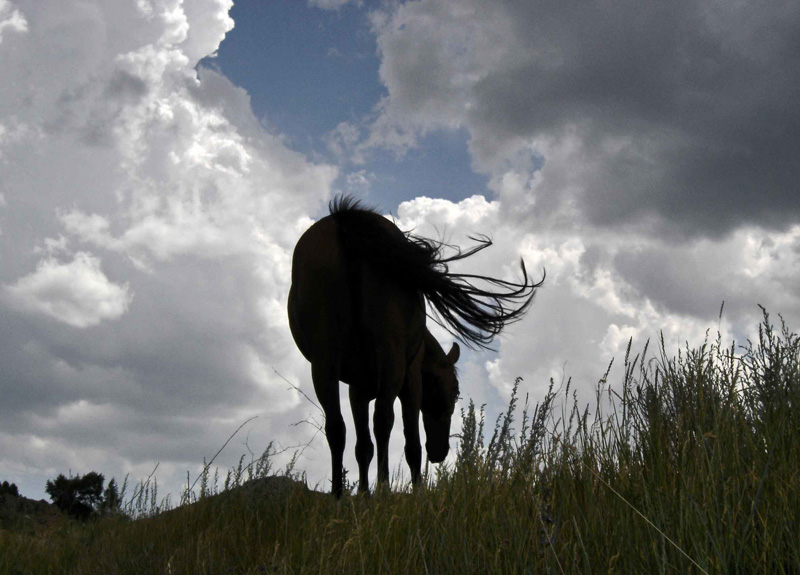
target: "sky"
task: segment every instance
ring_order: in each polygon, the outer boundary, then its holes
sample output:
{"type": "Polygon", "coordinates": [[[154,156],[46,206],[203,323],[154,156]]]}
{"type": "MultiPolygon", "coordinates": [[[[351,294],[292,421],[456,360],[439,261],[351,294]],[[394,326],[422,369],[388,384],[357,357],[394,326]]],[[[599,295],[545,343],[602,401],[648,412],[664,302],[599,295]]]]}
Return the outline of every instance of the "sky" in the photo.
{"type": "MultiPolygon", "coordinates": [[[[515,377],[535,402],[550,383],[569,377],[587,403],[612,358],[618,367],[630,338],[636,350],[662,333],[669,351],[701,342],[707,330],[742,344],[754,334],[762,305],[796,331],[800,322],[800,107],[800,1],[572,2],[537,0],[385,0],[0,0],[0,479],[16,483],[24,496],[43,499],[45,481],[59,474],[97,472],[135,482],[156,471],[160,495],[173,494],[251,417],[216,460],[223,469],[275,442],[277,467],[311,439],[296,465],[318,489],[329,489],[328,446],[313,424],[321,415],[293,385],[313,398],[309,367],[292,342],[285,310],[294,244],[337,193],[350,193],[396,219],[400,228],[467,247],[475,232],[492,236],[494,246],[460,263],[456,270],[518,280],[520,256],[535,278],[546,268],[548,278],[524,320],[507,328],[490,352],[464,352],[459,362],[462,400],[486,405],[489,422],[505,407],[515,377]]],[[[399,416],[389,452],[391,469],[404,469],[399,416]]],[[[354,473],[354,431],[345,406],[349,432],[345,466],[354,473]]],[[[448,349],[453,338],[434,326],[433,332],[448,349]]]]}

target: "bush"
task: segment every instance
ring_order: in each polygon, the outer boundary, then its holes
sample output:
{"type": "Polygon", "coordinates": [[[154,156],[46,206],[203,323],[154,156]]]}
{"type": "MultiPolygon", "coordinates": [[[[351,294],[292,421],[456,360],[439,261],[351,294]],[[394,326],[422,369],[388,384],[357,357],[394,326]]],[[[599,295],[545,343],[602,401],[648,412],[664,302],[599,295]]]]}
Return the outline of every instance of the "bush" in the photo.
{"type": "Polygon", "coordinates": [[[3,481],[0,485],[0,495],[9,494],[13,495],[18,497],[19,495],[18,489],[16,485],[12,483],[10,485],[8,481],[3,481]]]}
{"type": "Polygon", "coordinates": [[[96,472],[90,472],[85,475],[68,478],[61,474],[53,481],[48,480],[46,484],[46,491],[55,505],[62,511],[75,518],[85,520],[95,514],[103,502],[103,490],[104,476],[96,472]]]}
{"type": "Polygon", "coordinates": [[[117,485],[116,480],[112,478],[105,489],[99,510],[100,515],[104,516],[117,513],[120,511],[121,499],[117,485]]]}

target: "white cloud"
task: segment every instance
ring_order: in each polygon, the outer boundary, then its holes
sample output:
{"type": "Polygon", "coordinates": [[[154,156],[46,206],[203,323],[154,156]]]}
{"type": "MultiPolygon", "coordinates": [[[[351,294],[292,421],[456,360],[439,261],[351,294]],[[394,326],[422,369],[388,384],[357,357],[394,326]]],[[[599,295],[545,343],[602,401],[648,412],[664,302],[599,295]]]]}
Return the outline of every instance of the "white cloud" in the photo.
{"type": "MultiPolygon", "coordinates": [[[[613,323],[608,326],[607,332],[600,345],[604,355],[610,359],[615,357],[616,354],[627,345],[629,341],[639,340],[640,329],[629,325],[620,326],[613,323]]],[[[634,354],[637,352],[634,349],[634,354]]]]}
{"type": "MultiPolygon", "coordinates": [[[[461,247],[469,245],[468,234],[483,233],[491,235],[495,245],[458,264],[458,270],[518,281],[519,277],[518,257],[522,257],[535,280],[544,266],[548,276],[525,319],[507,327],[494,344],[498,355],[475,354],[480,359],[471,367],[471,378],[488,383],[495,392],[489,410],[501,410],[516,376],[524,377],[523,392],[531,392],[534,401],[540,398],[551,377],[558,384],[568,376],[586,401],[613,357],[619,367],[629,340],[633,336],[633,353],[639,352],[647,339],[657,342],[662,333],[669,353],[688,343],[693,346],[703,342],[707,329],[720,329],[724,337],[743,342],[759,323],[758,302],[788,318],[800,318],[800,301],[793,287],[800,278],[797,227],[781,235],[747,228],[723,240],[707,240],[692,244],[665,245],[657,239],[597,230],[583,234],[575,230],[533,229],[528,221],[514,219],[503,200],[490,201],[478,196],[457,202],[422,197],[399,205],[397,225],[432,238],[444,234],[461,247]],[[717,313],[724,299],[726,303],[722,321],[718,322],[717,313]]],[[[479,397],[487,398],[486,391],[467,385],[479,397]]],[[[612,371],[610,384],[618,383],[617,371],[612,371]]],[[[437,330],[435,334],[445,342],[449,337],[437,330]]]]}
{"type": "Polygon", "coordinates": [[[23,311],[44,315],[77,328],[85,328],[97,325],[103,321],[117,319],[126,313],[133,297],[126,285],[119,285],[110,281],[101,270],[99,258],[85,252],[78,252],[70,263],[60,263],[52,259],[46,259],[39,263],[35,272],[21,278],[15,284],[3,286],[4,295],[11,305],[23,311]]]}
{"type": "Polygon", "coordinates": [[[426,1],[392,5],[388,11],[376,11],[370,14],[381,58],[380,78],[390,94],[379,106],[380,113],[367,142],[368,146],[381,145],[402,152],[415,145],[418,136],[438,127],[456,128],[464,125],[475,104],[471,89],[496,66],[506,61],[509,56],[507,37],[512,33],[511,22],[501,11],[474,1],[464,2],[426,1]]]}
{"type": "Polygon", "coordinates": [[[328,149],[338,158],[342,158],[347,154],[353,155],[352,160],[356,163],[362,163],[363,159],[354,152],[355,147],[361,137],[359,128],[351,122],[342,122],[325,137],[328,149]]]}
{"type": "Polygon", "coordinates": [[[285,313],[293,245],[328,198],[337,168],[313,163],[285,146],[280,136],[266,132],[252,112],[248,94],[215,71],[195,67],[202,57],[213,53],[233,24],[228,15],[231,0],[146,0],[95,4],[58,0],[17,1],[29,31],[0,46],[0,62],[5,80],[0,84],[0,193],[4,199],[0,245],[0,316],[0,362],[3,366],[0,444],[24,446],[2,451],[0,466],[20,459],[20,482],[39,492],[55,464],[78,471],[91,464],[108,476],[141,471],[162,460],[159,482],[176,493],[185,471],[217,448],[246,416],[271,413],[255,422],[250,444],[260,450],[271,439],[290,445],[308,433],[287,425],[306,417],[298,397],[270,368],[301,384],[311,395],[306,363],[291,341],[285,313]],[[34,436],[43,456],[21,452],[34,436]],[[90,413],[95,424],[67,414],[90,413]],[[115,415],[113,430],[104,421],[111,409],[115,415]]]}
{"type": "Polygon", "coordinates": [[[376,179],[376,175],[363,169],[347,173],[342,181],[343,193],[362,197],[370,195],[372,185],[376,179]]]}
{"type": "Polygon", "coordinates": [[[400,204],[398,208],[398,224],[405,229],[414,229],[435,224],[440,227],[440,233],[446,233],[447,228],[454,226],[461,228],[496,227],[500,202],[488,202],[484,196],[476,195],[455,203],[444,199],[421,197],[400,204]]]}
{"type": "Polygon", "coordinates": [[[28,26],[27,21],[24,16],[14,5],[10,0],[0,0],[0,44],[2,44],[3,38],[3,34],[8,31],[19,33],[27,32],[28,26]]]}

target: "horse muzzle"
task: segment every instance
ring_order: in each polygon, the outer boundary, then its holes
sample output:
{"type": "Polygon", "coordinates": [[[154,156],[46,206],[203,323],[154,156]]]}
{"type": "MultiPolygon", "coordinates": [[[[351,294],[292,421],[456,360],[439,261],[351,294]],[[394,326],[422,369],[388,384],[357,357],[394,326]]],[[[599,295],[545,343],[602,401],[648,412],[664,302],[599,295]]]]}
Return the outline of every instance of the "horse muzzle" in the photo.
{"type": "Polygon", "coordinates": [[[426,443],[426,449],[429,460],[433,463],[441,463],[446,458],[449,451],[449,444],[445,444],[444,446],[432,446],[428,443],[426,443]]]}

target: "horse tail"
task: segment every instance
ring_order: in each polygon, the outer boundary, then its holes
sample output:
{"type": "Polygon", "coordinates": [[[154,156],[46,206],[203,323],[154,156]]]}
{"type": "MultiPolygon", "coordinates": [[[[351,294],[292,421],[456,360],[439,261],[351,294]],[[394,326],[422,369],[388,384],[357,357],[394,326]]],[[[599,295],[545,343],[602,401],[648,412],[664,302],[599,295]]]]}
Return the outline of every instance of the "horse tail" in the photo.
{"type": "Polygon", "coordinates": [[[469,237],[478,244],[464,252],[457,247],[401,231],[375,211],[365,207],[351,196],[337,196],[329,205],[330,213],[338,224],[346,258],[362,259],[375,270],[403,286],[422,293],[429,303],[434,313],[432,319],[470,347],[486,348],[506,325],[521,319],[531,305],[537,289],[543,284],[545,276],[536,284],[527,275],[524,260],[520,260],[523,278],[521,284],[481,275],[453,273],[449,271],[448,264],[468,257],[492,245],[491,240],[485,236],[469,237]],[[443,253],[444,248],[455,249],[455,254],[445,258],[443,253]],[[475,282],[490,284],[487,288],[478,287],[475,282]]]}

